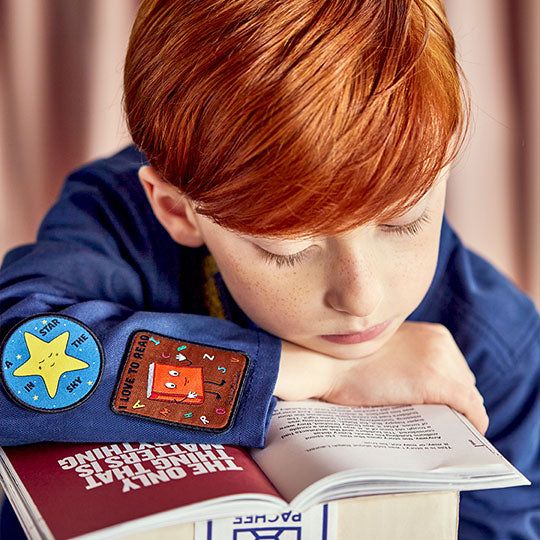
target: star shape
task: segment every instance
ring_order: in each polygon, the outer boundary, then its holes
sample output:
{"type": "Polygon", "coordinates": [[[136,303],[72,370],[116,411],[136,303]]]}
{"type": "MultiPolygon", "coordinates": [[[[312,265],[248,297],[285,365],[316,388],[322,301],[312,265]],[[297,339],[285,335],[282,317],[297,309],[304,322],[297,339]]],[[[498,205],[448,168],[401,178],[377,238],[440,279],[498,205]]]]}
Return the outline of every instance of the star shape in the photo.
{"type": "Polygon", "coordinates": [[[30,358],[13,372],[13,376],[40,376],[43,380],[50,398],[54,398],[57,392],[59,380],[62,375],[67,372],[88,368],[89,364],[65,353],[68,342],[70,333],[66,331],[49,342],[44,341],[34,335],[27,332],[24,333],[24,338],[30,354],[30,358]]]}

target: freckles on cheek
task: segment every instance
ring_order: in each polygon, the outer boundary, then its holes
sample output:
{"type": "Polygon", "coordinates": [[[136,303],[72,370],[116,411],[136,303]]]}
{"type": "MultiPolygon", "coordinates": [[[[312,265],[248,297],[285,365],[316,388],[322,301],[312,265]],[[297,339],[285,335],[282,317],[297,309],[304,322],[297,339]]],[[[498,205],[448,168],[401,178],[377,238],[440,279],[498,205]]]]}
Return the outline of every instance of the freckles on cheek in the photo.
{"type": "Polygon", "coordinates": [[[268,330],[281,333],[284,327],[290,328],[298,326],[299,322],[305,319],[305,315],[308,292],[301,287],[290,282],[294,280],[290,273],[286,276],[280,275],[279,271],[269,267],[263,271],[235,264],[228,276],[223,271],[222,274],[232,295],[240,307],[253,320],[258,324],[268,330]]]}
{"type": "Polygon", "coordinates": [[[438,257],[438,236],[433,235],[432,237],[428,238],[426,242],[422,247],[417,256],[417,260],[415,266],[416,279],[415,287],[422,298],[425,295],[432,281],[436,269],[438,257]]]}
{"type": "Polygon", "coordinates": [[[391,283],[390,294],[394,297],[400,295],[403,301],[409,305],[408,309],[416,305],[422,300],[430,285],[435,271],[438,253],[438,242],[433,242],[431,235],[425,237],[422,241],[417,243],[414,248],[403,253],[401,257],[395,259],[388,275],[388,283],[391,283]]]}
{"type": "Polygon", "coordinates": [[[266,305],[270,304],[272,305],[279,301],[273,286],[272,280],[263,272],[259,272],[247,265],[243,265],[235,261],[221,267],[221,271],[228,288],[240,307],[266,305]]]}

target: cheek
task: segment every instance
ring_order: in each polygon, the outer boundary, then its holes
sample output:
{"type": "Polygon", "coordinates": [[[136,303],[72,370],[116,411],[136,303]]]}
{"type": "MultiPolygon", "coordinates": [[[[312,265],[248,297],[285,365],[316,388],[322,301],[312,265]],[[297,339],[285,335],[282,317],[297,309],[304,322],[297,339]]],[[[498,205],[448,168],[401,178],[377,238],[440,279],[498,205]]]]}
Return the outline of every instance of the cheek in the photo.
{"type": "Polygon", "coordinates": [[[402,284],[402,288],[406,291],[411,303],[416,307],[424,297],[432,281],[435,271],[438,257],[439,239],[439,229],[433,227],[424,234],[409,258],[406,266],[406,270],[402,284]]]}
{"type": "MultiPolygon", "coordinates": [[[[287,270],[283,272],[268,265],[262,266],[253,262],[242,264],[237,260],[233,261],[228,261],[217,261],[220,271],[229,291],[241,309],[255,322],[260,326],[271,332],[276,333],[278,328],[297,328],[301,321],[306,321],[310,310],[310,299],[314,296],[307,280],[300,280],[298,275],[293,271],[287,270]]],[[[283,330],[278,333],[283,334],[283,330]]]]}

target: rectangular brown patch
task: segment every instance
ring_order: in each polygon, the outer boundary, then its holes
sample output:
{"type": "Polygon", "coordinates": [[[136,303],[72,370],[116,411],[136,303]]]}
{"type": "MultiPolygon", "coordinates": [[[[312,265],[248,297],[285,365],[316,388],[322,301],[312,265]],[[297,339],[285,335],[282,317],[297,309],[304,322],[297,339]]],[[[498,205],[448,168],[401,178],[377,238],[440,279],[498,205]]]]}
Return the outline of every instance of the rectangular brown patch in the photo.
{"type": "Polygon", "coordinates": [[[244,353],[172,338],[153,332],[141,330],[133,334],[128,345],[120,377],[112,399],[111,408],[116,413],[136,416],[156,421],[180,425],[197,429],[223,431],[232,426],[249,361],[248,356],[244,353]]]}

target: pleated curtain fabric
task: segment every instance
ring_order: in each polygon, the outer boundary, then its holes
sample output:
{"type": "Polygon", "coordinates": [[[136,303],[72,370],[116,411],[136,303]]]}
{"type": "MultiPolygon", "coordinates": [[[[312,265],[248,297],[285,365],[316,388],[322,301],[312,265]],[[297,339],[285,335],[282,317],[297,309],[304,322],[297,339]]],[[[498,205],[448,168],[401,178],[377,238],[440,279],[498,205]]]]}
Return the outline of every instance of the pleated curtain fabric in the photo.
{"type": "Polygon", "coordinates": [[[540,307],[540,1],[531,0],[446,0],[447,13],[457,41],[458,57],[469,84],[472,106],[472,117],[469,141],[461,158],[455,164],[448,190],[447,211],[449,218],[467,244],[487,258],[531,295],[540,307]]]}
{"type": "Polygon", "coordinates": [[[130,30],[139,2],[134,0],[0,0],[0,253],[16,244],[31,241],[46,210],[55,199],[66,174],[83,162],[112,152],[130,142],[123,120],[121,103],[123,62],[130,30]]]}

